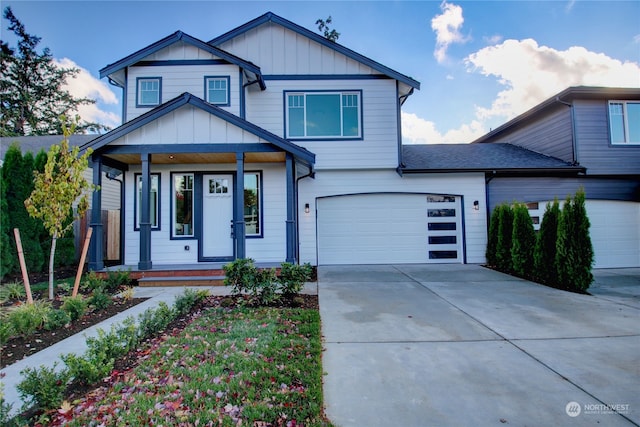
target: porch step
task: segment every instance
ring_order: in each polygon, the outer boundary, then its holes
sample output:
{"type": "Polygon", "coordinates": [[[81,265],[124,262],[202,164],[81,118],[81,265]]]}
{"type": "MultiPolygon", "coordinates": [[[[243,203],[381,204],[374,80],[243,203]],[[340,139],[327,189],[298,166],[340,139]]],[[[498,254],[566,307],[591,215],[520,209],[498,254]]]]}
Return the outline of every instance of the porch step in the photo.
{"type": "Polygon", "coordinates": [[[176,286],[224,286],[224,282],[225,276],[191,276],[187,275],[185,276],[157,277],[144,277],[138,279],[138,285],[141,287],[176,286]]]}

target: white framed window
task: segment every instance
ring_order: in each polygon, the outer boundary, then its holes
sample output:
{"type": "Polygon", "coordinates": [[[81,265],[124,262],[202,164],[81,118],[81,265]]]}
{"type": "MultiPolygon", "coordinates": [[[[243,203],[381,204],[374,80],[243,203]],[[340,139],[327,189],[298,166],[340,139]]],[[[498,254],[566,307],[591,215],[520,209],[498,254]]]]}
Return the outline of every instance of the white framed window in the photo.
{"type": "Polygon", "coordinates": [[[226,106],[230,106],[230,77],[226,76],[205,76],[205,97],[206,101],[212,104],[226,106]]]}
{"type": "Polygon", "coordinates": [[[286,133],[288,138],[315,139],[362,139],[362,122],[361,91],[346,91],[342,92],[324,91],[316,91],[314,92],[285,92],[286,112],[286,133]]]}
{"type": "Polygon", "coordinates": [[[161,77],[141,77],[136,80],[137,91],[136,92],[136,107],[147,107],[160,105],[161,101],[161,84],[162,80],[161,77]]]}
{"type": "MultiPolygon", "coordinates": [[[[160,219],[159,215],[160,209],[160,174],[154,174],[156,173],[150,175],[150,220],[152,229],[160,229],[160,219]]],[[[142,174],[135,174],[136,189],[135,196],[135,217],[134,230],[139,230],[141,213],[142,187],[142,174]]]]}
{"type": "Polygon", "coordinates": [[[193,223],[194,199],[194,174],[172,174],[172,220],[173,224],[172,229],[172,237],[194,237],[193,223]]]}
{"type": "Polygon", "coordinates": [[[609,117],[610,139],[612,145],[631,144],[640,144],[640,101],[608,101],[609,117]]]}

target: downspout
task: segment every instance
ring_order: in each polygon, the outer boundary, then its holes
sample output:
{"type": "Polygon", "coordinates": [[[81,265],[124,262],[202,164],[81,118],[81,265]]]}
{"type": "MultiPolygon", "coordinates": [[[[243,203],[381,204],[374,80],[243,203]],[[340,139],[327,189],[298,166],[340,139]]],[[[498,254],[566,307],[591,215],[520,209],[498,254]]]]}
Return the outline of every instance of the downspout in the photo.
{"type": "Polygon", "coordinates": [[[398,142],[397,140],[398,150],[398,166],[396,169],[396,171],[401,178],[402,176],[402,169],[404,166],[403,160],[402,145],[402,137],[401,114],[401,106],[404,101],[411,93],[411,91],[401,102],[399,95],[399,83],[400,82],[396,81],[396,105],[397,113],[396,111],[397,129],[397,134],[398,142]]]}
{"type": "Polygon", "coordinates": [[[575,115],[574,111],[573,104],[561,100],[560,97],[556,97],[556,102],[564,105],[569,107],[570,109],[571,130],[572,134],[571,136],[572,140],[572,165],[580,165],[577,151],[576,130],[575,115]]]}

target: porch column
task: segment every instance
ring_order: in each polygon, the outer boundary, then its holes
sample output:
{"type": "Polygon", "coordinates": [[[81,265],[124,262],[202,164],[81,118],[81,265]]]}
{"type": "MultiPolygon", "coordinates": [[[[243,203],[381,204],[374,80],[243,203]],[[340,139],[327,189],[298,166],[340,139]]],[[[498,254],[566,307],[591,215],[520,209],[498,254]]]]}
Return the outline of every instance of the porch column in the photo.
{"type": "Polygon", "coordinates": [[[244,218],[244,153],[241,152],[236,153],[237,165],[236,188],[235,200],[236,204],[235,208],[234,231],[236,242],[236,258],[241,259],[246,257],[245,223],[244,218]]]}
{"type": "Polygon", "coordinates": [[[296,261],[295,253],[296,241],[296,224],[295,217],[296,213],[295,198],[295,182],[293,158],[291,154],[287,153],[286,158],[286,241],[286,262],[291,263],[295,263],[296,261]]]}
{"type": "MultiPolygon", "coordinates": [[[[150,209],[150,171],[151,155],[148,153],[141,154],[142,172],[141,181],[142,179],[141,200],[141,211],[139,224],[140,252],[138,267],[139,270],[149,270],[152,268],[151,253],[151,232],[150,209]]],[[[134,181],[134,191],[137,191],[137,183],[134,181]]]]}
{"type": "Polygon", "coordinates": [[[104,268],[104,254],[103,231],[103,227],[101,215],[101,205],[102,163],[102,156],[96,155],[92,160],[93,184],[100,188],[92,193],[92,204],[90,225],[93,229],[92,239],[90,243],[90,248],[88,268],[92,271],[101,270],[104,268]]]}

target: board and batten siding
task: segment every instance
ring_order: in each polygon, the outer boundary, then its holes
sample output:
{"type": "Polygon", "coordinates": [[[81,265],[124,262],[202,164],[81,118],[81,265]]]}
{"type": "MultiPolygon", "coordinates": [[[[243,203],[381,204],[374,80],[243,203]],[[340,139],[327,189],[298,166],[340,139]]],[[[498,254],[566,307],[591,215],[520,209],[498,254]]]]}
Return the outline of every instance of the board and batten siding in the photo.
{"type": "Polygon", "coordinates": [[[318,141],[297,139],[292,141],[316,154],[315,169],[343,169],[394,168],[398,166],[398,135],[395,79],[373,79],[369,80],[277,80],[267,81],[267,91],[253,94],[247,97],[247,120],[277,135],[285,137],[285,91],[314,91],[318,90],[337,91],[361,90],[362,120],[362,140],[334,140],[318,141]]]}
{"type": "Polygon", "coordinates": [[[608,118],[608,100],[575,100],[574,105],[575,111],[577,156],[580,164],[587,168],[587,175],[611,175],[640,174],[640,145],[614,145],[610,143],[608,118]]]}
{"type": "MultiPolygon", "coordinates": [[[[262,262],[282,262],[286,257],[286,193],[283,189],[285,185],[285,167],[279,164],[246,163],[245,172],[262,172],[263,197],[262,214],[263,238],[246,238],[246,255],[262,262]]],[[[196,238],[171,240],[171,172],[176,172],[205,174],[212,173],[235,173],[235,165],[225,164],[194,164],[175,167],[167,165],[151,165],[151,173],[160,173],[160,230],[151,230],[151,258],[154,265],[188,263],[198,263],[198,242],[196,238]],[[189,250],[185,250],[185,246],[189,246],[189,250]]],[[[127,189],[125,199],[125,265],[136,265],[139,260],[139,231],[134,229],[134,208],[135,174],[140,172],[140,167],[132,169],[126,173],[127,189]]],[[[197,218],[200,214],[195,212],[193,217],[197,218]]],[[[194,193],[194,198],[203,196],[194,193]]],[[[229,224],[223,224],[227,229],[229,224]]]]}
{"type": "Polygon", "coordinates": [[[526,126],[519,126],[511,131],[506,132],[491,140],[491,142],[509,143],[536,152],[561,159],[568,162],[573,162],[573,149],[571,111],[570,108],[562,104],[558,104],[551,112],[532,122],[527,122],[526,126]]]}
{"type": "Polygon", "coordinates": [[[161,102],[164,103],[186,92],[190,93],[202,99],[206,99],[204,80],[205,76],[211,76],[230,77],[230,105],[220,107],[236,115],[239,115],[240,96],[239,91],[239,69],[236,65],[226,64],[218,65],[190,65],[134,66],[128,68],[127,101],[127,111],[126,120],[129,121],[149,111],[153,107],[136,108],[137,79],[147,77],[161,77],[161,102]]]}
{"type": "Polygon", "coordinates": [[[278,74],[296,74],[300,75],[325,74],[379,74],[377,71],[336,51],[275,23],[269,22],[237,36],[230,40],[218,46],[222,49],[244,59],[260,66],[263,75],[278,74]]]}
{"type": "MultiPolygon", "coordinates": [[[[298,203],[300,263],[308,262],[317,265],[316,214],[317,198],[338,195],[382,193],[447,194],[462,196],[463,221],[465,230],[466,263],[484,263],[487,238],[487,223],[486,212],[484,208],[485,192],[484,173],[454,174],[430,174],[421,176],[413,175],[401,177],[393,170],[345,171],[317,171],[315,179],[304,179],[300,181],[298,203]],[[476,199],[480,202],[481,210],[473,210],[473,203],[476,199]],[[304,206],[308,203],[310,207],[310,213],[304,213],[304,206]]],[[[425,209],[425,228],[427,225],[427,213],[425,209]]],[[[393,222],[395,218],[389,218],[389,223],[393,222]]]]}
{"type": "Polygon", "coordinates": [[[246,143],[265,142],[261,138],[201,109],[189,105],[185,105],[127,134],[110,144],[113,145],[178,144],[227,143],[246,143]]]}

